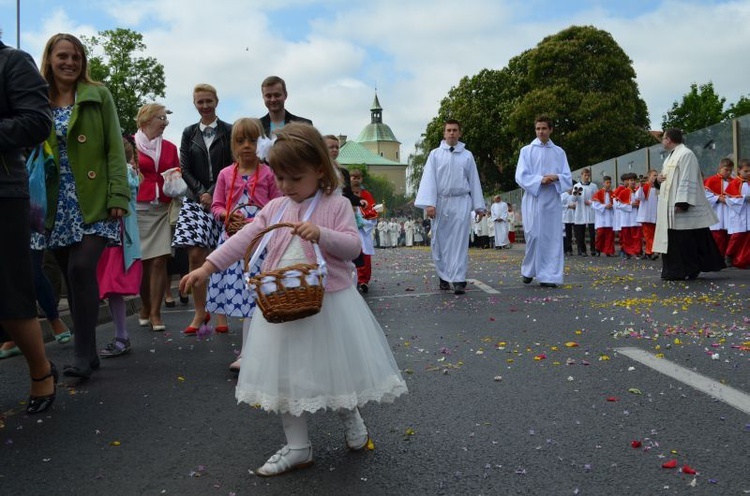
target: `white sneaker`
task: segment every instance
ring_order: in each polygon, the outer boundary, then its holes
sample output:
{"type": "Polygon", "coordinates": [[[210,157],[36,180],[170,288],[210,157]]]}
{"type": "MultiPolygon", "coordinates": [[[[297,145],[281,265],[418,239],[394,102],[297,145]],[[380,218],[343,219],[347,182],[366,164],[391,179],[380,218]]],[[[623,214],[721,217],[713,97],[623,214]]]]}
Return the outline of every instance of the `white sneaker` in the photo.
{"type": "Polygon", "coordinates": [[[369,439],[369,435],[365,424],[359,412],[358,407],[353,410],[343,410],[338,413],[345,427],[345,439],[348,449],[352,451],[359,451],[365,448],[369,439]]]}
{"type": "Polygon", "coordinates": [[[271,457],[266,462],[263,466],[251,472],[259,476],[268,477],[283,474],[290,471],[311,466],[313,462],[312,448],[310,442],[305,446],[292,448],[288,445],[284,446],[271,457]]]}

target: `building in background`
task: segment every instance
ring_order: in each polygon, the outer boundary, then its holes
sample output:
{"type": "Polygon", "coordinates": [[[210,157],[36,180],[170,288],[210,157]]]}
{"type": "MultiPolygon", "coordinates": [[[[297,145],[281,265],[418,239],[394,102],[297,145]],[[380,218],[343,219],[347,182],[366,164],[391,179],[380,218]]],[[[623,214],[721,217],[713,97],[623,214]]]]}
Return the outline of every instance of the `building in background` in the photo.
{"type": "Polygon", "coordinates": [[[362,165],[366,166],[368,174],[384,177],[393,184],[395,194],[406,194],[406,172],[407,164],[401,163],[400,144],[389,126],[383,122],[382,115],[383,110],[376,93],[371,109],[371,122],[363,129],[355,140],[348,141],[346,136],[340,134],[339,139],[341,145],[338,161],[343,167],[362,165]]]}

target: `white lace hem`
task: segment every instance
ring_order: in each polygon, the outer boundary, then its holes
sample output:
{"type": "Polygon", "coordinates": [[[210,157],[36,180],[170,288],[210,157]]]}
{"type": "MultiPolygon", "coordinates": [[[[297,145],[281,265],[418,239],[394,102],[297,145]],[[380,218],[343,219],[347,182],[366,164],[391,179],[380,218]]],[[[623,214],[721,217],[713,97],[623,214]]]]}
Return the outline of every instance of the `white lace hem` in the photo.
{"type": "Polygon", "coordinates": [[[407,386],[401,377],[393,376],[387,380],[385,386],[338,396],[322,395],[312,398],[289,398],[276,396],[258,391],[236,390],[236,398],[239,403],[247,403],[254,406],[258,406],[265,411],[277,413],[288,413],[297,417],[305,412],[313,413],[319,410],[337,410],[344,409],[348,410],[364,406],[367,402],[386,403],[393,403],[396,398],[408,392],[407,386]]]}

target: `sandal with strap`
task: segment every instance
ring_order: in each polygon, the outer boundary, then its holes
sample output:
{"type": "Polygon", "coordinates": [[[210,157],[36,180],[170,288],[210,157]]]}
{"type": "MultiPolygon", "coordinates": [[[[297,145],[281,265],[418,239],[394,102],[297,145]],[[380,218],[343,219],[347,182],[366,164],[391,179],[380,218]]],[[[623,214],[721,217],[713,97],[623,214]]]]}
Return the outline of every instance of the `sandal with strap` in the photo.
{"type": "Polygon", "coordinates": [[[108,343],[105,348],[99,351],[99,356],[102,358],[110,358],[120,356],[128,353],[131,351],[131,347],[130,340],[117,337],[115,337],[112,342],[108,343]],[[117,343],[121,343],[123,346],[118,346],[117,343]]]}
{"type": "Polygon", "coordinates": [[[54,363],[50,362],[50,372],[41,378],[32,378],[32,382],[42,382],[52,377],[54,388],[52,394],[44,396],[29,396],[26,412],[29,414],[35,414],[45,412],[53,403],[56,396],[56,389],[59,377],[58,371],[54,363]]]}
{"type": "Polygon", "coordinates": [[[286,445],[269,458],[263,466],[252,472],[258,476],[267,477],[283,474],[294,470],[308,467],[313,464],[312,448],[310,442],[306,446],[294,447],[286,445]]]}

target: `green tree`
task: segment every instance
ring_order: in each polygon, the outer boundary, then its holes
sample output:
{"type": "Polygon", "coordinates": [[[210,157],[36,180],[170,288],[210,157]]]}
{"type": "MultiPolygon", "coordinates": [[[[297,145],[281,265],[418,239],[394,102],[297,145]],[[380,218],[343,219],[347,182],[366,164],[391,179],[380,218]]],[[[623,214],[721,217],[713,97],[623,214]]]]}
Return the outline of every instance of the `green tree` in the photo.
{"type": "Polygon", "coordinates": [[[463,78],[442,101],[436,117],[429,123],[415,154],[410,156],[410,186],[418,185],[424,165],[430,150],[438,145],[442,137],[442,124],[446,118],[457,118],[462,124],[463,140],[475,155],[485,195],[516,189],[514,178],[519,149],[533,139],[533,120],[539,114],[547,114],[556,122],[553,140],[566,150],[572,169],[578,169],[653,143],[648,131],[649,120],[646,104],[640,97],[631,60],[608,33],[590,26],[575,26],[545,38],[535,47],[511,59],[506,67],[499,70],[485,69],[473,76],[463,78]]]}
{"type": "Polygon", "coordinates": [[[112,94],[118,113],[122,130],[131,134],[137,130],[135,119],[139,108],[144,104],[165,96],[165,86],[164,67],[153,57],[140,56],[147,48],[140,33],[125,28],[119,28],[112,30],[99,31],[98,36],[87,37],[82,35],[82,40],[87,49],[90,71],[92,78],[105,84],[112,94]]]}
{"type": "Polygon", "coordinates": [[[674,101],[671,108],[662,118],[662,129],[677,128],[687,133],[701,129],[723,121],[726,116],[724,106],[726,99],[717,95],[712,82],[699,86],[695,83],[691,84],[689,92],[684,95],[681,102],[674,101]]]}
{"type": "Polygon", "coordinates": [[[726,117],[730,119],[741,117],[741,116],[750,114],[750,97],[746,96],[742,96],[737,102],[729,106],[726,112],[726,117]]]}
{"type": "Polygon", "coordinates": [[[523,81],[519,86],[524,92],[509,119],[510,133],[526,142],[533,138],[533,121],[538,114],[547,114],[556,124],[552,140],[565,149],[572,169],[581,168],[653,143],[648,131],[649,122],[646,104],[640,96],[632,61],[608,32],[589,26],[573,26],[543,40],[533,49],[522,54],[518,63],[523,81]]]}

